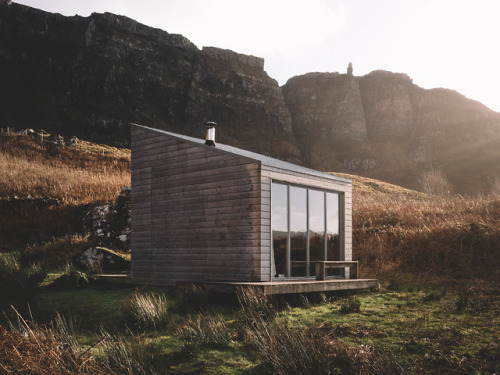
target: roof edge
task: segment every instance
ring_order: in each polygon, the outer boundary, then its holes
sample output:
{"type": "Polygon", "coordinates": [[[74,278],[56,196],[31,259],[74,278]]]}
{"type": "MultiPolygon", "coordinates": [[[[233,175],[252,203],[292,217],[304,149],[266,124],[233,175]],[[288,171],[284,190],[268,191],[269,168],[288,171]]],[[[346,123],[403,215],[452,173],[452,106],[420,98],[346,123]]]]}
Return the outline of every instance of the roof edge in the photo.
{"type": "MultiPolygon", "coordinates": [[[[171,132],[161,129],[154,128],[134,123],[130,123],[131,126],[134,126],[148,130],[153,131],[169,136],[178,140],[192,144],[197,146],[206,148],[206,149],[226,154],[230,154],[234,155],[234,153],[221,149],[217,147],[206,145],[202,139],[171,132]]],[[[256,159],[243,155],[238,155],[238,156],[257,163],[262,164],[261,160],[256,159]]]]}
{"type": "Polygon", "coordinates": [[[199,147],[204,147],[210,150],[227,154],[233,155],[267,166],[284,170],[285,171],[293,171],[315,177],[319,177],[346,183],[352,184],[352,180],[341,177],[325,172],[319,171],[306,167],[301,166],[264,155],[232,146],[218,143],[218,147],[209,146],[204,144],[204,141],[200,138],[196,138],[184,135],[142,125],[134,123],[130,123],[131,127],[134,126],[151,131],[166,135],[178,140],[190,143],[199,147]],[[244,154],[235,151],[240,150],[244,152],[244,154]],[[228,150],[224,150],[224,148],[228,148],[228,150]]]}

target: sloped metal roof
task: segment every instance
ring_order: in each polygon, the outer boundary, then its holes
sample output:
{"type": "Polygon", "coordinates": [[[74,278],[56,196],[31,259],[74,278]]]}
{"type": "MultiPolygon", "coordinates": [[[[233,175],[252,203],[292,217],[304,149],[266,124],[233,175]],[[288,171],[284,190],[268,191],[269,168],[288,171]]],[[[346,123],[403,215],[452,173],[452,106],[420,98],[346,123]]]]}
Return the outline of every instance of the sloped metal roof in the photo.
{"type": "Polygon", "coordinates": [[[216,142],[216,147],[209,146],[205,145],[205,139],[197,138],[192,137],[159,129],[149,127],[132,123],[131,125],[146,129],[152,131],[167,135],[174,138],[192,143],[203,147],[207,147],[215,151],[221,151],[232,154],[259,162],[263,165],[271,167],[319,177],[349,183],[353,181],[323,172],[301,166],[274,158],[239,148],[223,144],[216,142]]]}

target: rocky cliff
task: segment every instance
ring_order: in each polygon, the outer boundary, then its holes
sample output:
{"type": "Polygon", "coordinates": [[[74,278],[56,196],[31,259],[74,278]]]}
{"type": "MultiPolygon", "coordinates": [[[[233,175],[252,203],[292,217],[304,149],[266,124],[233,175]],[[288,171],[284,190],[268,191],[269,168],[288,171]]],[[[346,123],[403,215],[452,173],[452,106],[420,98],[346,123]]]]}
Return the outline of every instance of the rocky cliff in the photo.
{"type": "Polygon", "coordinates": [[[300,152],[292,132],[290,115],[277,82],[265,73],[263,59],[211,47],[200,50],[183,36],[148,27],[126,17],[109,14],[93,14],[88,17],[64,17],[13,3],[0,5],[0,72],[2,83],[0,90],[0,127],[38,128],[120,146],[129,145],[129,123],[134,122],[197,136],[204,135],[204,123],[208,120],[219,122],[221,129],[217,137],[220,141],[242,146],[258,152],[272,154],[291,161],[300,162],[300,152]]]}
{"type": "Polygon", "coordinates": [[[363,77],[355,76],[351,65],[346,73],[312,73],[292,78],[282,87],[264,71],[264,59],[213,47],[198,48],[183,36],[148,27],[128,18],[111,14],[93,14],[88,17],[66,17],[3,1],[0,6],[0,127],[37,128],[125,147],[129,141],[129,123],[134,122],[195,136],[203,136],[203,123],[214,120],[220,124],[216,139],[223,142],[322,170],[351,172],[378,178],[416,188],[422,174],[429,170],[439,170],[452,184],[457,192],[488,191],[500,182],[500,114],[451,90],[440,89],[426,90],[416,86],[407,75],[377,70],[363,77]]]}
{"type": "Polygon", "coordinates": [[[426,171],[437,169],[448,179],[456,192],[469,193],[476,191],[486,191],[496,185],[500,175],[500,114],[492,111],[476,101],[470,100],[452,90],[438,89],[426,90],[419,87],[405,74],[375,71],[363,77],[356,77],[350,74],[328,73],[312,73],[290,79],[283,88],[284,97],[292,116],[292,125],[302,147],[307,163],[318,169],[345,170],[360,174],[379,178],[412,187],[418,187],[419,180],[426,171]]]}

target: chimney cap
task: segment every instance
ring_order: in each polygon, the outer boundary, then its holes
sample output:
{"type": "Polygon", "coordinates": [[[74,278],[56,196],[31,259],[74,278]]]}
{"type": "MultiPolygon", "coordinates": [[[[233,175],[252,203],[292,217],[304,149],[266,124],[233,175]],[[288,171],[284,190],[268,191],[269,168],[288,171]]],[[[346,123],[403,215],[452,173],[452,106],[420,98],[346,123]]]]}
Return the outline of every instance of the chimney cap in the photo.
{"type": "Polygon", "coordinates": [[[218,125],[214,122],[207,122],[206,125],[206,138],[205,145],[216,147],[215,140],[215,126],[218,125]]]}

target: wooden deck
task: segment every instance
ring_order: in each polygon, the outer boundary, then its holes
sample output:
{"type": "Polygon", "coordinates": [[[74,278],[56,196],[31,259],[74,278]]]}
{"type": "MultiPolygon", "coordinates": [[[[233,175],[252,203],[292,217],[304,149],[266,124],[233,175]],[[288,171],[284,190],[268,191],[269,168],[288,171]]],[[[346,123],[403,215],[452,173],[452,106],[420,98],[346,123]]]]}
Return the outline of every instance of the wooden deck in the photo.
{"type": "MultiPolygon", "coordinates": [[[[191,289],[193,285],[205,288],[210,292],[219,293],[235,293],[238,288],[250,287],[260,289],[262,293],[268,295],[291,294],[297,294],[319,292],[344,291],[352,291],[370,289],[374,289],[378,287],[378,281],[375,279],[337,279],[317,280],[310,278],[311,279],[293,280],[294,279],[266,282],[242,282],[220,281],[190,282],[176,282],[176,288],[186,291],[191,289]]],[[[122,274],[102,274],[93,276],[97,279],[115,284],[124,284],[133,285],[134,283],[130,275],[122,274]]]]}
{"type": "Polygon", "coordinates": [[[369,289],[373,289],[378,287],[378,283],[376,279],[332,279],[322,280],[308,279],[306,280],[290,280],[266,282],[240,282],[220,281],[190,282],[179,282],[176,284],[179,289],[189,290],[194,285],[206,288],[211,292],[220,293],[235,293],[237,288],[246,287],[251,287],[260,289],[262,293],[267,295],[288,294],[298,294],[316,292],[345,291],[349,291],[369,289]]]}

